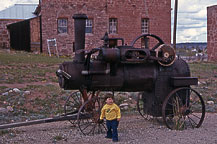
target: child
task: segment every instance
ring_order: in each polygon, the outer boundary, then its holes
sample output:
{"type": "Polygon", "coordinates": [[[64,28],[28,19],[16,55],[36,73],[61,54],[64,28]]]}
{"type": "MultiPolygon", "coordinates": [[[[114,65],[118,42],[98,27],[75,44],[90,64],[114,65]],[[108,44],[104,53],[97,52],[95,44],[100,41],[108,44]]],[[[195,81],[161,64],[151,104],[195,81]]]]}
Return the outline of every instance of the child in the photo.
{"type": "Polygon", "coordinates": [[[114,141],[112,142],[117,142],[118,140],[118,134],[117,130],[119,122],[121,117],[120,108],[114,103],[113,99],[113,95],[111,94],[107,94],[106,99],[106,103],[103,107],[101,111],[100,120],[103,121],[104,116],[106,119],[107,133],[106,138],[110,138],[114,141]]]}

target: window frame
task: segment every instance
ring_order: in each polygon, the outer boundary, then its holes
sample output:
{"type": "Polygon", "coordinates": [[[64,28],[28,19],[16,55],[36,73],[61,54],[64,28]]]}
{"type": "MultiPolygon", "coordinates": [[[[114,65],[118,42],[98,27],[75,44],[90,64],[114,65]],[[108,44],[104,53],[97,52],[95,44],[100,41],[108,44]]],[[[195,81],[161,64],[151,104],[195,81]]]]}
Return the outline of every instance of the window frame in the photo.
{"type": "Polygon", "coordinates": [[[149,18],[142,18],[141,21],[141,33],[144,34],[149,34],[149,26],[150,28],[149,23],[149,18]]]}
{"type": "Polygon", "coordinates": [[[86,21],[85,30],[85,34],[93,34],[93,21],[94,23],[93,18],[88,18],[86,21]],[[87,32],[87,28],[91,28],[91,32],[87,32]],[[89,20],[91,23],[88,23],[89,20]],[[88,26],[88,24],[89,24],[89,25],[88,26]]]}
{"type": "Polygon", "coordinates": [[[60,34],[68,34],[68,18],[58,18],[57,21],[57,33],[60,34]],[[63,22],[60,23],[60,21],[62,21],[65,20],[66,21],[65,25],[61,25],[59,24],[63,24],[63,22]],[[61,32],[60,29],[65,29],[65,31],[61,32]]]}
{"type": "Polygon", "coordinates": [[[118,19],[116,18],[109,18],[109,34],[118,34],[118,19]]]}

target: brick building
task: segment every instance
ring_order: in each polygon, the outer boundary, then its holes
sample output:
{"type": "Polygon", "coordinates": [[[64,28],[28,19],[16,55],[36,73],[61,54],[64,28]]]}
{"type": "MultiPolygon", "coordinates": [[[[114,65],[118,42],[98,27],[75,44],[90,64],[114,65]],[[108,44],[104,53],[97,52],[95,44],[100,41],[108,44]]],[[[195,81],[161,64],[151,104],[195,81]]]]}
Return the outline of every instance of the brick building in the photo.
{"type": "Polygon", "coordinates": [[[0,19],[0,48],[8,49],[10,47],[9,38],[9,34],[7,30],[7,25],[10,24],[20,21],[22,20],[16,20],[6,19],[8,20],[4,19],[0,19]]]}
{"type": "Polygon", "coordinates": [[[10,44],[10,48],[16,50],[22,50],[30,52],[38,52],[42,51],[41,49],[40,40],[41,42],[40,29],[40,17],[35,17],[30,19],[24,20],[10,24],[7,25],[8,33],[9,31],[10,44]]]}
{"type": "Polygon", "coordinates": [[[104,36],[105,32],[109,32],[109,37],[120,37],[125,39],[125,43],[128,44],[135,38],[143,33],[150,33],[155,34],[161,37],[165,43],[171,44],[171,0],[105,0],[41,0],[40,3],[40,14],[42,18],[42,38],[43,52],[47,52],[47,40],[55,38],[57,40],[57,44],[59,51],[60,55],[72,55],[73,53],[74,29],[73,18],[72,18],[75,13],[83,13],[87,14],[88,18],[86,25],[86,48],[98,47],[103,43],[99,40],[104,36]]]}
{"type": "MultiPolygon", "coordinates": [[[[8,25],[19,22],[24,21],[24,20],[36,17],[32,12],[34,12],[34,11],[37,6],[36,4],[16,4],[8,8],[1,11],[0,12],[0,48],[9,48],[10,46],[10,40],[9,31],[7,29],[7,25],[8,25]]],[[[32,23],[34,23],[35,20],[34,19],[32,23]]]]}
{"type": "Polygon", "coordinates": [[[217,5],[213,5],[215,6],[211,6],[207,8],[207,47],[208,59],[212,61],[217,61],[217,5]]]}

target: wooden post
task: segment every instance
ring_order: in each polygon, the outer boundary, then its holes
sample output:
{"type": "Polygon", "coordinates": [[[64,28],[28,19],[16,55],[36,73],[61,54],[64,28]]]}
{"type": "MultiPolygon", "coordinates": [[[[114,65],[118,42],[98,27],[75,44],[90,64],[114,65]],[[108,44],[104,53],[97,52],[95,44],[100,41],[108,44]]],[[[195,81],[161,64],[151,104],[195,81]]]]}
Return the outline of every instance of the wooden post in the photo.
{"type": "Polygon", "coordinates": [[[173,46],[175,50],[176,48],[176,36],[177,22],[177,18],[178,4],[178,0],[175,0],[175,4],[174,17],[174,25],[173,38],[173,46]]]}

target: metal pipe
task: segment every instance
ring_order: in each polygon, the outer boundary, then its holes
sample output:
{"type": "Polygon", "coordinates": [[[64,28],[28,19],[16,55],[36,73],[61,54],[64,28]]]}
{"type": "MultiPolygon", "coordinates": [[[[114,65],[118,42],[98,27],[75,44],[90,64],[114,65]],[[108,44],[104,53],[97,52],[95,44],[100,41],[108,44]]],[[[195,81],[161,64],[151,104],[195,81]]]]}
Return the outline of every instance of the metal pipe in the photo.
{"type": "Polygon", "coordinates": [[[74,22],[74,32],[75,46],[75,59],[73,59],[77,62],[84,62],[85,58],[85,56],[84,52],[78,53],[76,53],[77,50],[85,49],[85,29],[87,16],[84,14],[76,14],[73,16],[74,22]]]}
{"type": "Polygon", "coordinates": [[[178,0],[175,0],[175,4],[174,17],[174,25],[173,38],[173,46],[175,50],[176,48],[176,36],[177,22],[177,18],[178,4],[178,0]]]}

